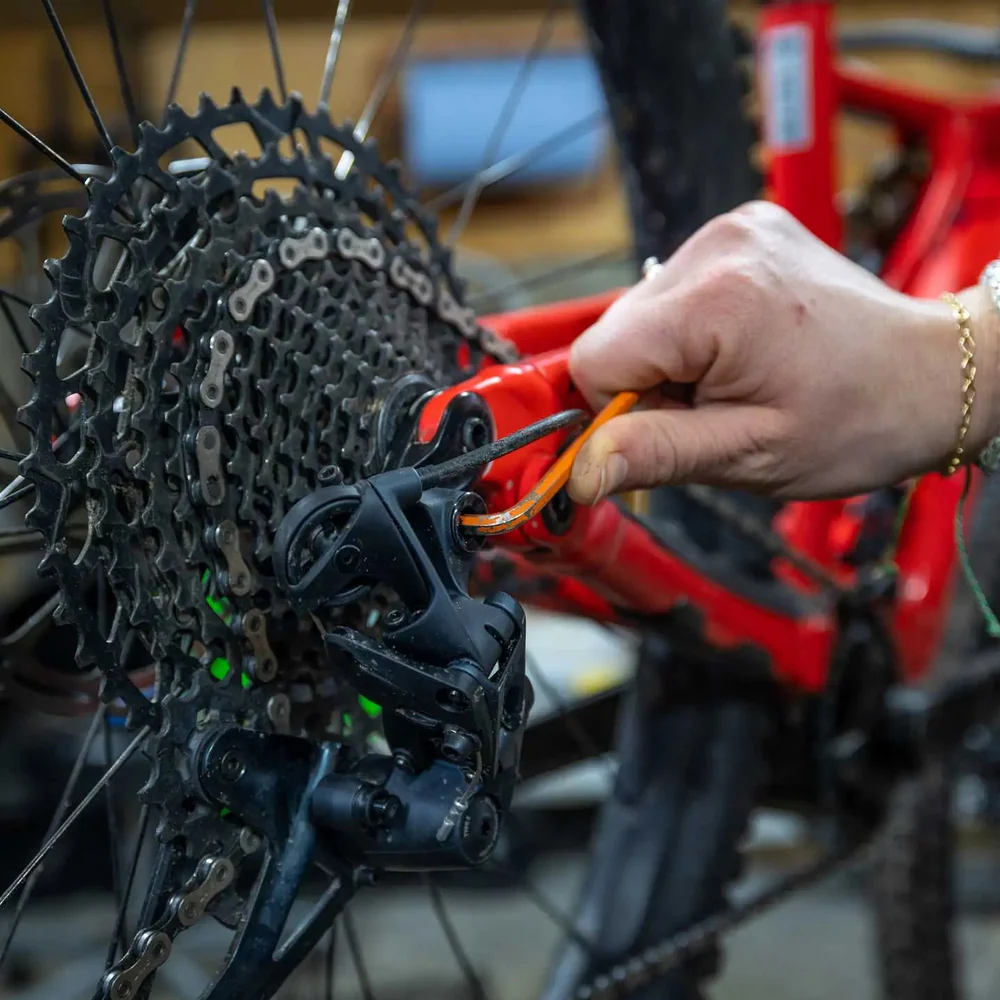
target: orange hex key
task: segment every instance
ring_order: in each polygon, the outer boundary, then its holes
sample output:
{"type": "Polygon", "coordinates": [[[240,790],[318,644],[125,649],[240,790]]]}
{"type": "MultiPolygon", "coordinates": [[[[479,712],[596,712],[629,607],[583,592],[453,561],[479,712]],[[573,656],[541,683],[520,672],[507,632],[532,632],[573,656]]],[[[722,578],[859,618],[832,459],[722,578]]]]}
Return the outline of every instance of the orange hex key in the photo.
{"type": "Polygon", "coordinates": [[[623,392],[614,397],[595,417],[587,427],[556,460],[531,491],[514,505],[503,511],[490,514],[464,514],[459,517],[460,526],[471,533],[482,535],[495,535],[505,533],[515,529],[538,514],[542,509],[568,481],[576,456],[595,430],[613,418],[631,410],[639,400],[639,394],[632,392],[623,392]]]}

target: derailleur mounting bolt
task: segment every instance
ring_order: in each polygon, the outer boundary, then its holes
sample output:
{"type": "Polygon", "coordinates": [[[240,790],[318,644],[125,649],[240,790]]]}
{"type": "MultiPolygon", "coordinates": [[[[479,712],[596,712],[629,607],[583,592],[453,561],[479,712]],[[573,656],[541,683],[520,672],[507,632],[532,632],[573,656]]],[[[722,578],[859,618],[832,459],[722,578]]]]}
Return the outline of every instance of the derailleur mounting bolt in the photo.
{"type": "Polygon", "coordinates": [[[246,771],[246,764],[241,755],[235,751],[230,750],[223,757],[220,766],[221,774],[224,780],[231,782],[235,782],[241,779],[246,771]]]}
{"type": "Polygon", "coordinates": [[[469,734],[454,726],[445,726],[441,741],[441,751],[443,756],[453,763],[460,763],[470,758],[477,749],[476,740],[469,734]]]}
{"type": "Polygon", "coordinates": [[[386,828],[393,826],[398,817],[402,804],[401,800],[396,795],[380,790],[373,793],[369,800],[366,812],[368,822],[375,827],[386,828]]]}
{"type": "Polygon", "coordinates": [[[351,545],[344,545],[340,550],[336,552],[335,557],[337,568],[344,572],[348,572],[354,569],[357,565],[361,555],[361,551],[357,546],[351,545]]]}

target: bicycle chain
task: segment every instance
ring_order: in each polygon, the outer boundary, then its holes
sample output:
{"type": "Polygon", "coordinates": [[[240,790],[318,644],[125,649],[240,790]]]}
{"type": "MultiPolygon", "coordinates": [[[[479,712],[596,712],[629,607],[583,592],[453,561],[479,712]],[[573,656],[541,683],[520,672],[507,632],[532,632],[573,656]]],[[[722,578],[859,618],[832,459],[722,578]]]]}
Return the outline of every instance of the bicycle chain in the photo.
{"type": "Polygon", "coordinates": [[[108,1000],[129,1000],[137,996],[148,979],[169,957],[174,941],[180,933],[190,928],[208,912],[208,907],[233,886],[240,861],[260,850],[263,840],[249,828],[242,828],[236,846],[228,853],[207,854],[200,858],[192,875],[181,890],[171,894],[165,906],[163,915],[154,923],[136,934],[128,950],[103,977],[99,988],[108,1000]]]}
{"type": "Polygon", "coordinates": [[[851,863],[860,846],[853,845],[848,848],[835,851],[798,871],[780,879],[772,886],[745,902],[737,904],[655,944],[597,976],[576,990],[573,1000],[622,1000],[670,972],[714,944],[724,935],[732,932],[743,924],[782,902],[791,895],[835,873],[851,863]]]}

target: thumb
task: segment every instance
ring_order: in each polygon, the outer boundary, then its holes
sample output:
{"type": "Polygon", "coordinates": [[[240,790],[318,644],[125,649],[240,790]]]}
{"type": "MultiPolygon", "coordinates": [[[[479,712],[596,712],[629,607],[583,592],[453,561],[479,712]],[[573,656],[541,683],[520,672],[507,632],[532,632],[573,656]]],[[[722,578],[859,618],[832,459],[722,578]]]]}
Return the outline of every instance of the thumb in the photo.
{"type": "Polygon", "coordinates": [[[774,437],[767,433],[769,421],[767,412],[757,407],[721,405],[715,408],[644,410],[619,416],[597,430],[577,456],[568,486],[571,497],[579,503],[593,504],[614,492],[687,482],[734,486],[745,484],[752,468],[760,468],[764,442],[774,437]]]}

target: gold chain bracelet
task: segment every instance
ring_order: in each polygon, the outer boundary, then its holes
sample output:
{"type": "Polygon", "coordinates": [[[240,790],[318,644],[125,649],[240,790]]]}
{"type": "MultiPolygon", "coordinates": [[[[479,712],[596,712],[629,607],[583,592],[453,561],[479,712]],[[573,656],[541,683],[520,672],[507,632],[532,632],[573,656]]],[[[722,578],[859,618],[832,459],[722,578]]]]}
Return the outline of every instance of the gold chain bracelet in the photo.
{"type": "Polygon", "coordinates": [[[954,293],[947,292],[942,295],[942,299],[951,306],[959,329],[959,344],[961,352],[962,390],[963,400],[955,450],[947,466],[946,474],[951,475],[960,467],[964,453],[964,444],[971,422],[973,405],[976,394],[975,382],[976,368],[974,360],[975,344],[972,335],[970,323],[971,315],[954,293]]]}

